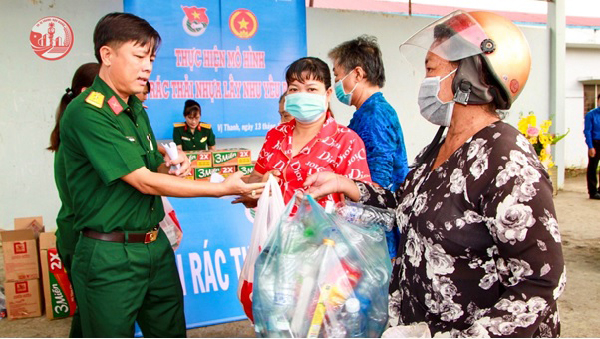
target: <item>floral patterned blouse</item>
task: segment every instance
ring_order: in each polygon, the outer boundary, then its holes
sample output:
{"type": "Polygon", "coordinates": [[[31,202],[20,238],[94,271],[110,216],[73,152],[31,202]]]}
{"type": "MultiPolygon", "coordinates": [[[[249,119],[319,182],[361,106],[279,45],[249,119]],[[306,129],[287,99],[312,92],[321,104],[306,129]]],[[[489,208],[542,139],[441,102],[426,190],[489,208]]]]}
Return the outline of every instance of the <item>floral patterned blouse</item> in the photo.
{"type": "Polygon", "coordinates": [[[497,121],[479,131],[437,168],[432,170],[435,156],[425,160],[409,173],[403,186],[395,193],[364,183],[358,183],[362,203],[382,208],[395,209],[397,223],[402,235],[390,287],[390,318],[392,325],[425,322],[429,325],[432,335],[449,335],[453,337],[478,336],[556,337],[560,334],[560,326],[556,300],[562,292],[566,281],[560,236],[553,203],[551,184],[530,143],[513,126],[497,121]]]}

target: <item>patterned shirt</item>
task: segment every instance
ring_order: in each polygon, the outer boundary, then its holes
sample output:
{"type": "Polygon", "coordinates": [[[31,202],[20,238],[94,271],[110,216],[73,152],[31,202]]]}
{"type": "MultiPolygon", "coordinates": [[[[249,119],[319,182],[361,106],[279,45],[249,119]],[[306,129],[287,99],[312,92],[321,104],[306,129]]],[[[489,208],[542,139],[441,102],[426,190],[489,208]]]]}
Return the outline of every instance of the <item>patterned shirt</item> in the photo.
{"type": "Polygon", "coordinates": [[[393,191],[397,189],[404,180],[409,170],[402,129],[396,112],[392,106],[386,101],[381,92],[377,92],[367,99],[353,115],[348,127],[357,133],[364,143],[367,151],[367,160],[371,173],[373,182],[393,191]]]}
{"type": "MultiPolygon", "coordinates": [[[[295,127],[295,120],[278,125],[267,133],[265,143],[259,154],[255,167],[255,171],[261,174],[277,169],[282,173],[280,184],[283,194],[285,203],[289,202],[297,189],[303,189],[303,184],[307,177],[317,172],[328,171],[343,175],[352,179],[370,182],[371,178],[369,169],[367,164],[364,144],[355,132],[335,122],[334,118],[328,113],[327,118],[318,134],[302,148],[298,154],[292,157],[292,138],[295,127]]],[[[339,194],[326,196],[318,201],[323,207],[328,199],[335,202],[340,201],[339,194]]]]}
{"type": "Polygon", "coordinates": [[[424,322],[428,324],[432,334],[447,334],[451,336],[478,336],[554,337],[560,334],[560,326],[556,300],[563,291],[566,279],[559,232],[552,197],[551,184],[530,143],[514,127],[498,121],[480,130],[436,169],[432,169],[435,158],[425,159],[408,175],[402,188],[395,194],[367,184],[358,183],[362,202],[374,206],[395,208],[396,221],[403,234],[399,252],[403,254],[395,261],[390,291],[390,319],[401,324],[424,322]]]}

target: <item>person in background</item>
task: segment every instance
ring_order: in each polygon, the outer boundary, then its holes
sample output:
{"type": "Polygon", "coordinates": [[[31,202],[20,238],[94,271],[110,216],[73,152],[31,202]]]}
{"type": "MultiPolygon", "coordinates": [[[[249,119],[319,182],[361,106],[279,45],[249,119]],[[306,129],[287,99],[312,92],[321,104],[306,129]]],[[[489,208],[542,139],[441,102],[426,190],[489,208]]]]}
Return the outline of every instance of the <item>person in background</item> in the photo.
{"type": "MultiPolygon", "coordinates": [[[[101,18],[94,31],[94,53],[100,64],[99,74],[91,86],[69,104],[60,121],[60,144],[58,152],[65,170],[65,185],[69,198],[61,202],[73,206],[73,231],[81,234],[74,253],[71,274],[81,319],[83,337],[133,337],[135,322],[139,325],[145,337],[185,337],[186,331],[182,290],[172,248],[166,236],[158,224],[165,216],[160,196],[193,197],[206,196],[215,197],[261,191],[265,184],[246,184],[241,180],[242,172],[236,172],[219,184],[186,180],[179,177],[187,174],[190,169],[189,159],[180,150],[177,159],[169,159],[166,163],[158,151],[148,116],[136,94],[143,91],[151,74],[153,61],[161,40],[160,35],[147,21],[129,13],[110,13],[101,18]],[[180,170],[169,170],[170,164],[181,164],[180,170]]],[[[59,194],[64,200],[63,187],[58,185],[59,194]]]]}
{"type": "MultiPolygon", "coordinates": [[[[253,171],[248,178],[248,182],[263,182],[267,180],[269,172],[277,177],[286,203],[292,199],[296,190],[303,190],[303,183],[310,174],[322,171],[330,171],[349,178],[370,182],[370,174],[366,159],[364,144],[355,132],[336,123],[329,111],[329,101],[332,93],[330,69],[323,60],[312,57],[307,57],[296,60],[288,67],[286,72],[287,92],[283,108],[295,118],[290,121],[279,125],[267,132],[265,143],[260,152],[253,171]]],[[[247,207],[254,207],[259,196],[247,196],[236,199],[233,203],[243,202],[247,207]]],[[[322,197],[318,202],[325,207],[326,201],[340,202],[339,194],[322,197]]]]}
{"type": "MultiPolygon", "coordinates": [[[[384,188],[395,191],[404,180],[409,170],[402,129],[396,112],[383,96],[381,89],[385,83],[385,73],[381,51],[375,37],[364,35],[355,39],[344,42],[331,50],[328,55],[332,61],[335,80],[334,88],[336,96],[342,104],[355,106],[356,110],[348,126],[358,134],[364,142],[367,153],[367,160],[373,181],[384,188]]],[[[400,234],[397,227],[386,233],[389,252],[391,258],[396,257],[400,234]]]]}
{"type": "Polygon", "coordinates": [[[173,140],[178,147],[180,149],[184,151],[207,150],[214,150],[216,142],[214,133],[211,127],[211,125],[200,121],[201,117],[201,107],[195,100],[186,100],[183,113],[185,120],[185,124],[182,126],[175,126],[173,132],[173,140]]]}
{"type": "Polygon", "coordinates": [[[589,199],[600,200],[600,194],[598,186],[598,180],[599,176],[598,171],[598,166],[600,159],[600,95],[597,96],[597,106],[595,109],[591,110],[585,115],[584,128],[585,141],[588,148],[587,182],[589,199]]]}
{"type": "MultiPolygon", "coordinates": [[[[151,88],[151,86],[149,80],[146,84],[146,86],[142,92],[136,94],[136,96],[143,104],[148,98],[148,93],[150,92],[151,88]]],[[[145,105],[143,105],[144,109],[145,109],[149,108],[145,105]]]]}
{"type": "MultiPolygon", "coordinates": [[[[62,97],[56,112],[56,122],[50,138],[50,145],[47,149],[55,153],[54,164],[54,173],[55,183],[57,187],[62,187],[58,190],[60,199],[62,203],[56,219],[57,226],[56,235],[56,244],[58,253],[65,268],[69,281],[72,281],[71,274],[71,266],[75,249],[80,233],[73,230],[73,225],[74,213],[69,192],[66,183],[65,173],[66,173],[62,152],[58,152],[60,145],[60,123],[63,113],[70,102],[82,92],[92,85],[95,78],[99,74],[100,63],[87,63],[80,66],[75,72],[72,79],[71,87],[66,89],[66,93],[62,97]]],[[[83,336],[79,311],[77,309],[73,316],[69,337],[78,338],[83,336]]]]}
{"type": "Polygon", "coordinates": [[[418,98],[421,115],[431,123],[441,126],[434,140],[416,159],[416,166],[396,193],[334,174],[322,172],[309,177],[305,184],[315,197],[342,191],[348,199],[372,206],[395,209],[395,219],[402,233],[399,257],[395,260],[390,290],[389,312],[391,325],[408,325],[426,322],[433,337],[557,337],[561,333],[557,301],[566,284],[565,266],[549,177],[531,144],[516,128],[500,120],[498,110],[508,110],[526,85],[531,66],[530,50],[523,33],[511,21],[493,13],[456,11],[424,28],[400,46],[402,53],[416,47],[426,54],[425,60],[408,59],[425,67],[426,77],[421,84],[418,98]],[[449,132],[442,139],[446,126],[449,132]]]}
{"type": "Polygon", "coordinates": [[[278,111],[280,116],[280,123],[286,123],[290,121],[295,118],[290,114],[290,113],[286,111],[284,106],[286,93],[285,93],[280,96],[279,103],[279,107],[278,111]]]}

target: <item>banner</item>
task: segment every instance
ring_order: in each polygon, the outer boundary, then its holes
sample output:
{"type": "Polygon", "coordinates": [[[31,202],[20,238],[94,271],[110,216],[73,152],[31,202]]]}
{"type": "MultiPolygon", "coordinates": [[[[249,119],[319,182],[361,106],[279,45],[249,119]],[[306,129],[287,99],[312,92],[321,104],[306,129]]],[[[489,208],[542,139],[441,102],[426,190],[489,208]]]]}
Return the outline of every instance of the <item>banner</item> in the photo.
{"type": "Polygon", "coordinates": [[[157,139],[172,139],[173,123],[184,121],[183,110],[185,100],[194,99],[202,106],[201,121],[211,124],[217,138],[229,138],[262,136],[279,122],[278,99],[286,91],[285,69],[291,62],[306,55],[306,17],[304,0],[255,0],[251,1],[231,0],[224,1],[214,0],[163,1],[157,0],[124,0],[124,10],[146,19],[161,35],[162,42],[155,61],[150,81],[151,91],[146,102],[152,127],[157,139]]]}

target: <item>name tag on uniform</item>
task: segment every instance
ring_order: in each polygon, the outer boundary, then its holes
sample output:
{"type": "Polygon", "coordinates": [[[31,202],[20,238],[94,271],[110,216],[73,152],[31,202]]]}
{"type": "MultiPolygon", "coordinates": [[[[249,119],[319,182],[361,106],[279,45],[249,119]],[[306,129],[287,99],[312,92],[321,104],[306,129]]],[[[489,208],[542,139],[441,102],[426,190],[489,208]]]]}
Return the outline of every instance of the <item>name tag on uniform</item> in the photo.
{"type": "Polygon", "coordinates": [[[126,136],[127,139],[131,142],[136,142],[136,141],[135,137],[130,136],[126,136]]]}
{"type": "Polygon", "coordinates": [[[190,141],[191,139],[187,137],[183,137],[182,135],[182,140],[190,141]]]}
{"type": "Polygon", "coordinates": [[[202,137],[204,138],[201,138],[200,142],[205,142],[207,139],[207,137],[202,137]]]}

